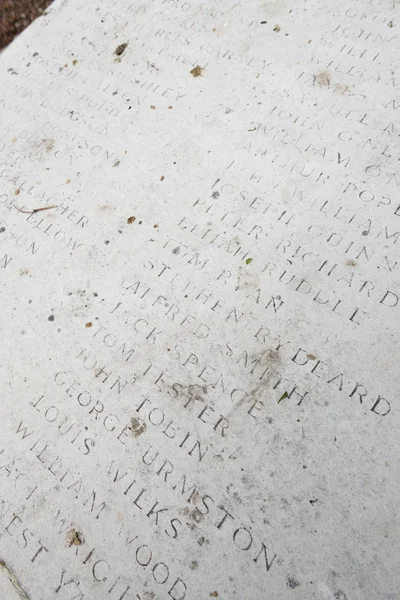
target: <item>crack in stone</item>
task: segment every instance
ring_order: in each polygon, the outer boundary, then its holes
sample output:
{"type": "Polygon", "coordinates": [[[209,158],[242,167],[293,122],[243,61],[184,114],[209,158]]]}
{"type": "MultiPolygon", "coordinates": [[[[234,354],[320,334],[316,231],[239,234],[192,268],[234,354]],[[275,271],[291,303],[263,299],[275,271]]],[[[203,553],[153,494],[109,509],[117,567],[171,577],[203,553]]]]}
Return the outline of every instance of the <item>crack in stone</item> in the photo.
{"type": "Polygon", "coordinates": [[[0,571],[1,569],[5,573],[16,590],[21,600],[30,600],[29,596],[26,593],[21,586],[17,578],[13,572],[6,564],[3,560],[0,559],[0,571]]]}

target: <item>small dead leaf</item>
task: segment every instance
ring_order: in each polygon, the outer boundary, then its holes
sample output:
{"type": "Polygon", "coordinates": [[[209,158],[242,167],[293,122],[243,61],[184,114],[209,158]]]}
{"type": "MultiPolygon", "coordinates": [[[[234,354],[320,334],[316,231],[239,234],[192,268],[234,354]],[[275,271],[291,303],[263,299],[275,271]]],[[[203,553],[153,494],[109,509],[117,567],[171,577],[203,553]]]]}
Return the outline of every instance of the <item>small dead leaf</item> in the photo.
{"type": "Polygon", "coordinates": [[[246,264],[247,265],[251,263],[253,259],[251,258],[249,258],[245,260],[246,264]]]}
{"type": "Polygon", "coordinates": [[[278,404],[283,400],[287,398],[288,398],[288,393],[285,391],[282,395],[278,401],[278,404]]]}
{"type": "Polygon", "coordinates": [[[66,184],[69,184],[71,181],[71,179],[67,179],[66,182],[66,184]]]}
{"type": "Polygon", "coordinates": [[[72,64],[75,65],[78,63],[78,59],[77,61],[76,59],[72,61],[72,64]]]}
{"type": "Polygon", "coordinates": [[[273,31],[278,32],[282,29],[280,27],[277,23],[273,29],[273,31]]]}
{"type": "Polygon", "coordinates": [[[152,227],[157,228],[160,226],[157,224],[156,224],[152,227]]]}
{"type": "Polygon", "coordinates": [[[211,593],[210,592],[210,597],[216,597],[214,598],[218,597],[218,593],[219,592],[215,591],[211,593]]]}
{"type": "Polygon", "coordinates": [[[133,224],[135,222],[136,218],[137,217],[132,216],[128,218],[127,221],[128,224],[133,224]]]}
{"type": "Polygon", "coordinates": [[[313,353],[308,353],[310,354],[307,354],[307,358],[311,360],[315,360],[316,359],[315,355],[311,354],[313,353]]]}
{"type": "Polygon", "coordinates": [[[86,323],[85,327],[88,328],[92,327],[92,322],[87,322],[89,323],[86,323]]]}
{"type": "Polygon", "coordinates": [[[73,546],[74,545],[82,545],[84,542],[83,538],[81,533],[75,529],[71,529],[67,534],[66,541],[69,547],[73,546]]]}
{"type": "Polygon", "coordinates": [[[154,109],[155,111],[156,107],[155,105],[151,105],[150,107],[153,111],[154,109]]]}
{"type": "Polygon", "coordinates": [[[121,56],[124,52],[128,45],[127,43],[122,43],[116,48],[115,53],[117,56],[121,56]]]}
{"type": "Polygon", "coordinates": [[[197,66],[193,68],[190,72],[190,74],[194,77],[198,77],[203,75],[203,73],[204,69],[198,65],[197,66]]]}
{"type": "Polygon", "coordinates": [[[166,178],[163,176],[162,176],[160,177],[160,181],[162,181],[166,178]]]}
{"type": "Polygon", "coordinates": [[[15,195],[19,195],[20,193],[20,189],[16,189],[15,191],[15,195]]]}
{"type": "Polygon", "coordinates": [[[168,106],[168,109],[172,109],[173,107],[172,106],[168,106]]]}

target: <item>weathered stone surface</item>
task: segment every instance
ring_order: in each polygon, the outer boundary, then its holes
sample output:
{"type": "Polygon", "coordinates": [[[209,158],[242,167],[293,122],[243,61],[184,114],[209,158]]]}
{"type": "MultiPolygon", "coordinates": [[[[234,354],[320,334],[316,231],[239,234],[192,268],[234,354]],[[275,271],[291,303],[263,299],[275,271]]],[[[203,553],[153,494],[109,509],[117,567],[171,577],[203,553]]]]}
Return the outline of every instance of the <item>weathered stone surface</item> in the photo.
{"type": "Polygon", "coordinates": [[[58,2],[1,55],[0,248],[2,360],[1,371],[0,554],[4,584],[34,600],[198,600],[202,599],[391,600],[398,599],[398,508],[399,270],[398,241],[400,229],[398,2],[290,0],[236,2],[67,0],[58,2]]]}

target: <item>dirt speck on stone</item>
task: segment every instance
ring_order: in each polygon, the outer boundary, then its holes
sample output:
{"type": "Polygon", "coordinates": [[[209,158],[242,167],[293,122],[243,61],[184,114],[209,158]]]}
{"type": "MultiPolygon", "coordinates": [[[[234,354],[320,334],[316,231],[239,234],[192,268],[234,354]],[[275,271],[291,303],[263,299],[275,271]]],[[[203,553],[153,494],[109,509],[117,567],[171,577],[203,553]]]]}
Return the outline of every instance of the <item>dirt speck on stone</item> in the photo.
{"type": "Polygon", "coordinates": [[[201,66],[197,65],[197,66],[193,68],[190,72],[190,74],[194,77],[199,77],[203,75],[204,70],[201,66]]]}
{"type": "Polygon", "coordinates": [[[117,56],[121,56],[124,52],[128,45],[127,43],[122,43],[116,48],[115,53],[117,56]]]}

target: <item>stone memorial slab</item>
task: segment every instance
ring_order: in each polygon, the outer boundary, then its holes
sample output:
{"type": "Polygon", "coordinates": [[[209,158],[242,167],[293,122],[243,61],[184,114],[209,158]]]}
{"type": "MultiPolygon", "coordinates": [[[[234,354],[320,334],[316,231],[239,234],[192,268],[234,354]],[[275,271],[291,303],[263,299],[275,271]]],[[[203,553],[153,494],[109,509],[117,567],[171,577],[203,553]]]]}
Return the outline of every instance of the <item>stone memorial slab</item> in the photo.
{"type": "Polygon", "coordinates": [[[395,0],[264,0],[199,2],[195,0],[59,0],[0,55],[0,253],[1,305],[0,572],[1,598],[39,600],[399,600],[399,446],[400,152],[399,2],[395,0]]]}

